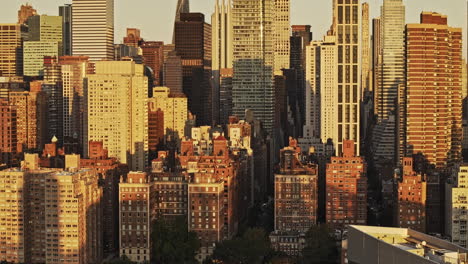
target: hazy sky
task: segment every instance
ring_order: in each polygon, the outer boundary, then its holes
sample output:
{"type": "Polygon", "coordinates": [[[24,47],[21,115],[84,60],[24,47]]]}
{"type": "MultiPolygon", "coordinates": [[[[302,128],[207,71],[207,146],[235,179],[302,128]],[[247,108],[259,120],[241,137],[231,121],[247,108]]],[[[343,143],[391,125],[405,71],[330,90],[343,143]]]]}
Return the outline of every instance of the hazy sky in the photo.
{"type": "MultiPolygon", "coordinates": [[[[148,40],[162,40],[168,43],[172,38],[173,22],[175,10],[176,0],[115,0],[115,23],[116,43],[121,43],[127,27],[136,27],[141,29],[143,37],[148,40]]],[[[315,39],[321,39],[331,23],[332,10],[331,6],[332,0],[291,0],[291,24],[311,24],[315,39]]],[[[423,11],[434,11],[449,15],[449,26],[463,27],[466,41],[466,0],[404,0],[406,5],[407,23],[419,23],[419,14],[423,11]]],[[[18,9],[21,4],[28,2],[41,14],[58,15],[58,6],[67,3],[71,3],[71,0],[0,0],[0,23],[16,22],[18,9]]],[[[190,0],[191,11],[205,13],[206,21],[210,23],[215,0],[190,0]]],[[[379,8],[384,0],[367,0],[372,8],[371,18],[379,16],[379,8]]]]}

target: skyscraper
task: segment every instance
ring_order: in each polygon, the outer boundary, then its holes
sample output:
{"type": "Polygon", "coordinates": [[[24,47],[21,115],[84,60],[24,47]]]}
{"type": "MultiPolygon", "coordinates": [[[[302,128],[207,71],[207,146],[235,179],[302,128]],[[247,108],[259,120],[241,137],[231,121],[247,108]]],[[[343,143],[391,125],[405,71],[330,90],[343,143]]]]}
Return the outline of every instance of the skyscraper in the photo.
{"type": "Polygon", "coordinates": [[[361,85],[361,25],[362,14],[360,0],[347,1],[339,0],[334,0],[334,11],[332,31],[337,38],[338,52],[338,63],[337,67],[338,85],[338,119],[336,123],[338,134],[338,142],[334,142],[337,154],[341,154],[343,149],[343,140],[351,140],[354,142],[357,156],[360,156],[360,119],[361,85]]]}
{"type": "Polygon", "coordinates": [[[274,18],[273,22],[274,52],[274,75],[282,75],[282,69],[290,69],[290,35],[291,30],[290,25],[290,0],[274,0],[274,18]]]}
{"type": "Polygon", "coordinates": [[[72,55],[72,6],[71,4],[67,4],[59,7],[59,14],[62,18],[62,38],[63,46],[62,55],[72,55]]]}
{"type": "Polygon", "coordinates": [[[232,68],[233,57],[233,39],[232,16],[232,11],[231,0],[228,0],[227,3],[223,0],[220,7],[219,0],[216,0],[215,10],[211,17],[212,29],[212,68],[213,72],[225,68],[232,68]]]}
{"type": "Polygon", "coordinates": [[[420,24],[407,24],[406,29],[406,89],[403,93],[404,102],[402,102],[404,125],[399,133],[405,138],[401,147],[405,155],[422,154],[427,161],[440,169],[459,161],[461,157],[462,115],[461,110],[462,80],[462,29],[447,26],[447,16],[436,13],[422,12],[420,24]],[[431,40],[422,42],[421,38],[431,40]]]}
{"type": "Polygon", "coordinates": [[[273,83],[274,51],[273,21],[274,17],[274,4],[273,0],[262,0],[258,1],[246,0],[233,0],[233,28],[234,32],[233,65],[234,71],[232,96],[233,98],[233,114],[240,117],[244,116],[246,110],[251,110],[256,118],[262,121],[263,126],[270,135],[273,135],[275,120],[275,95],[273,83]]]}
{"type": "Polygon", "coordinates": [[[204,15],[200,13],[182,13],[179,22],[176,22],[175,29],[175,48],[177,55],[181,57],[183,68],[183,91],[188,98],[189,107],[189,111],[197,117],[197,123],[201,125],[211,125],[213,120],[212,98],[211,75],[211,51],[211,25],[205,23],[204,15]]]}
{"type": "Polygon", "coordinates": [[[212,65],[213,87],[213,113],[217,116],[214,116],[216,123],[226,122],[228,120],[222,117],[218,110],[223,107],[220,100],[221,96],[221,71],[232,70],[233,56],[233,37],[232,14],[232,10],[231,1],[229,0],[225,4],[225,0],[222,0],[221,5],[219,5],[219,1],[216,0],[215,10],[211,17],[212,29],[212,65]]]}
{"type": "Polygon", "coordinates": [[[338,118],[337,104],[338,100],[338,91],[336,90],[337,82],[337,72],[336,65],[338,61],[338,48],[336,44],[336,38],[333,36],[326,36],[324,41],[313,41],[310,45],[306,47],[306,68],[305,66],[306,78],[306,114],[304,130],[303,134],[305,138],[320,138],[324,144],[329,138],[335,143],[339,141],[338,134],[335,123],[338,118]]]}
{"type": "Polygon", "coordinates": [[[397,100],[405,81],[404,33],[405,19],[405,7],[402,0],[385,0],[381,9],[381,17],[379,21],[375,21],[374,27],[374,73],[376,77],[375,84],[376,88],[374,92],[375,97],[374,110],[377,116],[377,124],[374,130],[374,160],[378,163],[394,163],[397,151],[395,142],[399,141],[396,131],[400,125],[401,117],[397,110],[397,100]]]}
{"type": "MultiPolygon", "coordinates": [[[[147,133],[147,93],[148,81],[143,71],[143,65],[139,65],[132,61],[102,61],[95,64],[96,67],[95,74],[88,75],[87,82],[85,86],[85,93],[87,114],[85,117],[84,127],[88,129],[84,134],[84,138],[83,142],[96,141],[102,141],[104,145],[108,150],[109,156],[117,158],[121,163],[128,164],[132,170],[143,171],[146,166],[148,150],[147,133]]],[[[85,149],[83,153],[88,154],[88,149],[87,144],[84,144],[85,149]]]]}
{"type": "Polygon", "coordinates": [[[10,77],[17,76],[22,76],[23,72],[23,41],[27,36],[27,27],[23,25],[17,24],[0,24],[0,56],[2,59],[0,62],[0,76],[6,76],[10,77]]]}
{"type": "Polygon", "coordinates": [[[183,13],[189,13],[190,11],[190,9],[189,0],[178,0],[176,8],[176,11],[174,23],[173,44],[175,44],[175,23],[180,21],[180,15],[183,13]]]}
{"type": "Polygon", "coordinates": [[[374,115],[378,113],[377,107],[379,98],[378,96],[380,87],[380,80],[379,76],[381,73],[379,66],[380,65],[382,48],[381,47],[381,18],[380,17],[372,19],[372,78],[372,86],[371,88],[374,93],[374,115]]]}
{"type": "Polygon", "coordinates": [[[114,57],[114,0],[72,0],[72,54],[75,56],[88,56],[90,61],[107,60],[112,60],[114,57]]]}
{"type": "Polygon", "coordinates": [[[361,79],[362,85],[362,93],[370,91],[370,70],[371,69],[370,64],[371,60],[370,45],[370,31],[369,22],[370,24],[369,18],[370,14],[369,5],[367,2],[362,4],[362,62],[362,75],[361,79]]]}

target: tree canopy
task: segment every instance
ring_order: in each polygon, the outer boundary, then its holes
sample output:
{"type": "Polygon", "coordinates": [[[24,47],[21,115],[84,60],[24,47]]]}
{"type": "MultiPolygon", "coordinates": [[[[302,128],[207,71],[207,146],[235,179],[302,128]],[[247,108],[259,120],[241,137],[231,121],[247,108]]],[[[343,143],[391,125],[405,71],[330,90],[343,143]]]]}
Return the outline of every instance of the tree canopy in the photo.
{"type": "Polygon", "coordinates": [[[188,229],[185,218],[182,217],[170,222],[161,219],[157,220],[153,223],[153,230],[151,235],[152,243],[152,255],[151,259],[157,263],[197,263],[195,258],[196,254],[200,247],[200,242],[195,232],[189,232],[188,229]]]}
{"type": "Polygon", "coordinates": [[[312,227],[306,234],[306,243],[305,247],[302,251],[302,257],[300,263],[305,264],[333,264],[338,263],[338,258],[339,254],[336,242],[334,238],[330,234],[330,232],[326,225],[312,227]]]}
{"type": "Polygon", "coordinates": [[[269,238],[264,230],[260,228],[252,228],[247,230],[241,237],[237,237],[230,240],[223,241],[217,244],[213,255],[214,263],[220,263],[218,261],[222,261],[222,263],[231,264],[241,264],[245,263],[252,264],[263,263],[264,259],[271,251],[269,238]]]}

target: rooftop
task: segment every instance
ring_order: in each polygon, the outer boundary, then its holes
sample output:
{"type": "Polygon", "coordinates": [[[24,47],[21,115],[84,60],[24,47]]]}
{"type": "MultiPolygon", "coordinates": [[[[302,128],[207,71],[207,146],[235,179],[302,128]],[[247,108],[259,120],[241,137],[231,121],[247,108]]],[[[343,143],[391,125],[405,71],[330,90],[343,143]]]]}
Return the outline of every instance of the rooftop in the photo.
{"type": "Polygon", "coordinates": [[[395,248],[395,250],[402,250],[417,255],[422,259],[425,259],[429,263],[437,263],[441,264],[450,263],[466,263],[468,250],[444,240],[421,233],[410,229],[402,228],[372,227],[374,226],[357,226],[353,225],[348,228],[354,229],[395,248]]]}

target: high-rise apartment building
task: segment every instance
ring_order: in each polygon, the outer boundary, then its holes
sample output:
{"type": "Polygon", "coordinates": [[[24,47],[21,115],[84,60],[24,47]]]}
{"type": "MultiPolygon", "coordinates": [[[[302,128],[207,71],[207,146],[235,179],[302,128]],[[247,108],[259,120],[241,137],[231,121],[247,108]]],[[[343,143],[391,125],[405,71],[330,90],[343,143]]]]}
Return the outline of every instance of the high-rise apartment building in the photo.
{"type": "Polygon", "coordinates": [[[363,98],[364,98],[364,92],[370,91],[371,79],[370,81],[371,75],[370,76],[371,65],[370,67],[371,59],[370,36],[370,14],[369,3],[362,3],[362,41],[361,39],[362,47],[362,55],[361,59],[362,71],[362,76],[361,78],[363,98]]]}
{"type": "Polygon", "coordinates": [[[261,120],[266,131],[273,136],[275,121],[275,97],[273,73],[274,65],[274,31],[275,5],[273,0],[252,1],[250,0],[233,0],[232,16],[234,33],[233,62],[234,73],[233,82],[233,114],[240,117],[245,115],[245,110],[251,110],[257,119],[261,120]]]}
{"type": "Polygon", "coordinates": [[[275,223],[275,230],[270,236],[274,249],[293,255],[298,255],[302,248],[300,244],[296,247],[288,247],[289,243],[284,245],[283,237],[299,239],[302,234],[302,236],[313,226],[317,224],[318,206],[318,191],[317,187],[318,177],[318,168],[316,164],[308,163],[302,163],[300,155],[301,151],[297,144],[296,140],[290,139],[289,146],[282,149],[280,155],[280,165],[279,172],[275,174],[275,223]]]}
{"type": "Polygon", "coordinates": [[[65,55],[66,56],[72,55],[72,5],[70,4],[66,4],[62,6],[59,6],[59,16],[62,17],[62,46],[63,46],[61,55],[65,55]]]}
{"type": "Polygon", "coordinates": [[[25,5],[21,5],[20,9],[18,12],[18,23],[16,24],[24,24],[28,21],[27,20],[29,17],[37,14],[37,10],[27,3],[25,5]]]}
{"type": "Polygon", "coordinates": [[[410,228],[422,232],[426,232],[426,188],[425,175],[414,171],[413,158],[403,158],[402,165],[401,175],[398,180],[397,190],[396,225],[403,228],[410,228]]]}
{"type": "Polygon", "coordinates": [[[98,184],[98,177],[93,171],[73,166],[66,169],[45,169],[39,167],[39,158],[37,154],[26,154],[21,168],[14,168],[0,171],[1,182],[0,187],[1,193],[0,197],[6,210],[10,211],[7,218],[3,218],[0,222],[0,229],[9,233],[8,237],[0,237],[0,246],[7,252],[7,258],[27,263],[92,263],[96,264],[102,261],[102,250],[101,215],[100,206],[102,191],[98,184]]]}
{"type": "Polygon", "coordinates": [[[338,131],[336,126],[336,122],[338,118],[338,102],[337,77],[338,49],[335,36],[326,36],[324,41],[313,41],[306,48],[306,63],[305,68],[306,94],[306,116],[304,130],[303,134],[304,138],[320,138],[324,143],[331,138],[335,146],[339,142],[338,131]]]}
{"type": "Polygon", "coordinates": [[[177,55],[181,57],[183,69],[183,92],[187,95],[190,112],[196,116],[198,124],[207,125],[211,125],[213,119],[212,98],[213,94],[211,84],[211,45],[212,41],[211,36],[211,25],[205,23],[204,15],[200,13],[182,13],[180,21],[175,23],[175,48],[177,55]]]}
{"type": "Polygon", "coordinates": [[[154,82],[153,85],[158,86],[162,85],[163,79],[162,71],[163,71],[164,60],[164,56],[163,52],[164,42],[158,41],[144,41],[140,46],[142,51],[143,61],[144,64],[152,69],[154,78],[154,82]]]}
{"type": "Polygon", "coordinates": [[[350,141],[344,141],[343,148],[343,154],[339,157],[332,157],[331,162],[327,164],[326,173],[326,223],[333,229],[342,229],[349,225],[364,225],[367,221],[367,188],[366,163],[362,157],[356,156],[355,151],[354,142],[350,141]]]}
{"type": "MultiPolygon", "coordinates": [[[[147,163],[148,146],[147,137],[147,93],[148,81],[146,76],[144,76],[144,67],[132,61],[102,61],[95,64],[95,74],[88,75],[84,93],[86,103],[87,115],[85,115],[84,127],[88,129],[83,134],[83,142],[96,141],[102,141],[105,148],[107,148],[110,157],[114,157],[123,164],[128,164],[132,170],[139,170],[143,171],[147,163]]],[[[88,149],[85,143],[84,153],[88,156],[88,149]]]]}
{"type": "Polygon", "coordinates": [[[119,216],[120,256],[126,256],[132,261],[140,263],[145,261],[150,262],[150,237],[151,233],[150,210],[150,185],[146,173],[140,172],[130,172],[126,177],[126,179],[122,178],[119,184],[119,216]]]}
{"type": "Polygon", "coordinates": [[[343,144],[344,140],[351,140],[354,142],[357,156],[360,156],[360,119],[361,85],[361,52],[362,48],[361,41],[362,14],[360,0],[347,1],[341,0],[333,0],[333,11],[334,9],[332,31],[336,38],[336,43],[338,46],[337,82],[338,98],[338,118],[335,122],[338,134],[338,142],[335,142],[335,148],[340,155],[343,151],[343,144]]]}
{"type": "Polygon", "coordinates": [[[468,167],[466,164],[462,164],[459,169],[456,181],[456,187],[452,188],[451,205],[451,213],[450,217],[451,225],[451,232],[452,242],[456,244],[466,248],[468,245],[467,222],[468,208],[467,210],[466,204],[468,192],[468,167]]]}
{"type": "Polygon", "coordinates": [[[188,118],[188,109],[187,105],[188,99],[184,94],[172,92],[169,88],[165,87],[155,87],[153,90],[153,97],[148,99],[149,111],[156,112],[159,108],[163,113],[164,134],[171,137],[171,140],[178,140],[182,139],[185,135],[184,130],[186,122],[188,118]]]}
{"type": "Polygon", "coordinates": [[[291,33],[290,22],[290,0],[274,0],[274,18],[273,22],[274,54],[274,75],[282,75],[282,69],[290,69],[290,37],[291,33]]]}
{"type": "Polygon", "coordinates": [[[407,24],[406,29],[406,88],[402,96],[405,100],[401,102],[404,121],[400,133],[404,140],[401,146],[402,152],[407,155],[421,153],[428,162],[440,169],[461,160],[462,120],[461,86],[462,64],[462,29],[447,26],[447,16],[436,13],[422,12],[420,24],[407,24]],[[421,39],[432,40],[422,42],[421,39]]]}
{"type": "Polygon", "coordinates": [[[88,56],[91,61],[108,60],[112,60],[114,56],[114,0],[72,0],[72,55],[77,56],[88,56]]]}
{"type": "Polygon", "coordinates": [[[21,92],[10,92],[10,103],[16,107],[16,124],[17,126],[16,131],[17,135],[18,151],[22,152],[28,150],[40,150],[49,140],[47,132],[47,98],[45,93],[41,91],[25,91],[21,92]]]}
{"type": "Polygon", "coordinates": [[[27,27],[21,24],[0,24],[0,56],[2,59],[0,62],[0,76],[5,76],[10,77],[23,75],[23,41],[27,36],[27,27]]]}
{"type": "Polygon", "coordinates": [[[26,242],[25,225],[27,224],[24,217],[25,205],[24,200],[26,195],[24,173],[20,171],[0,171],[0,188],[1,192],[0,197],[0,201],[2,204],[2,218],[0,222],[0,229],[2,233],[2,237],[0,239],[0,249],[2,253],[1,260],[13,263],[25,263],[25,252],[26,242]]]}

